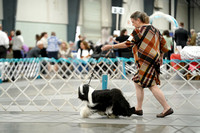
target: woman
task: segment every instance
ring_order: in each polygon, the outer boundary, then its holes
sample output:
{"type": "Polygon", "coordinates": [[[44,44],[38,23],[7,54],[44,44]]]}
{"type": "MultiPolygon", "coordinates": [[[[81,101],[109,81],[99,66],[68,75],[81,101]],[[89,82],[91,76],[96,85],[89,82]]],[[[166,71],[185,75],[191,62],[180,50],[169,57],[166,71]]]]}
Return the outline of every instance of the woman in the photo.
{"type": "MultiPolygon", "coordinates": [[[[93,54],[93,50],[91,49],[90,49],[89,45],[86,41],[82,41],[80,44],[80,48],[78,50],[77,54],[77,58],[80,59],[87,61],[91,56],[93,54]]],[[[81,71],[85,69],[82,67],[86,67],[87,72],[88,70],[88,66],[87,68],[86,63],[82,63],[82,65],[78,67],[79,72],[83,72],[81,71]]]]}
{"type": "Polygon", "coordinates": [[[60,46],[59,53],[59,57],[62,58],[66,58],[64,59],[68,58],[72,58],[71,53],[71,48],[69,48],[69,46],[66,42],[62,42],[60,46]]]}
{"type": "Polygon", "coordinates": [[[13,58],[22,58],[22,52],[21,54],[22,47],[24,43],[24,40],[21,34],[21,31],[19,30],[17,30],[15,34],[16,34],[15,38],[14,36],[11,42],[13,51],[13,58]]]}
{"type": "Polygon", "coordinates": [[[91,57],[92,53],[93,55],[93,50],[91,49],[90,48],[87,42],[86,41],[82,41],[80,44],[80,48],[78,49],[77,58],[80,59],[86,60],[91,57]]]}
{"type": "Polygon", "coordinates": [[[44,47],[41,51],[41,56],[44,57],[48,57],[47,54],[46,47],[47,49],[48,44],[47,40],[48,36],[47,32],[42,32],[40,37],[40,41],[42,41],[44,46],[44,47]]]}
{"type": "Polygon", "coordinates": [[[137,101],[137,105],[135,108],[135,114],[139,115],[143,115],[142,105],[144,97],[144,88],[148,87],[151,91],[156,99],[157,99],[164,109],[162,113],[158,114],[157,117],[162,118],[173,113],[173,109],[168,105],[164,96],[162,92],[158,87],[160,83],[159,75],[160,73],[160,64],[162,64],[163,53],[168,51],[165,39],[162,36],[159,31],[151,25],[149,23],[149,17],[144,13],[137,11],[130,16],[132,23],[135,28],[130,36],[126,42],[117,44],[115,45],[106,45],[101,49],[103,50],[116,49],[122,48],[133,47],[132,48],[134,55],[135,62],[137,63],[137,68],[138,70],[136,74],[134,75],[133,80],[135,85],[136,91],[137,101]]]}
{"type": "Polygon", "coordinates": [[[172,52],[173,53],[172,49],[173,47],[172,37],[170,37],[169,32],[170,31],[166,30],[164,31],[163,32],[163,36],[166,41],[167,46],[169,51],[166,53],[165,54],[165,58],[166,56],[168,60],[170,60],[170,56],[172,52]]]}
{"type": "MultiPolygon", "coordinates": [[[[59,53],[58,52],[59,58],[65,58],[63,59],[72,58],[71,53],[71,49],[67,43],[63,41],[60,46],[59,53]]],[[[63,78],[67,78],[66,74],[67,75],[70,75],[73,70],[73,67],[69,65],[71,64],[67,62],[59,62],[60,67],[62,71],[58,72],[62,75],[63,78]]]]}

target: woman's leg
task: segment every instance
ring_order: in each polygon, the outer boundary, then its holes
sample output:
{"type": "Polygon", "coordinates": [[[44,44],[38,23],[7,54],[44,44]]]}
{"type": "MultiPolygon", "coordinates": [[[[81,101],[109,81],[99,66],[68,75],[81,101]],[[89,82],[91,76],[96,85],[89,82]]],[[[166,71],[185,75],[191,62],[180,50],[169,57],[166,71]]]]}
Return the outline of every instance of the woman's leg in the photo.
{"type": "Polygon", "coordinates": [[[164,109],[163,112],[164,113],[170,109],[170,106],[168,105],[163,93],[158,87],[159,86],[155,85],[149,88],[153,94],[156,99],[157,99],[164,109]]]}
{"type": "Polygon", "coordinates": [[[136,110],[142,110],[142,106],[144,97],[144,90],[141,86],[134,82],[135,87],[136,89],[137,103],[136,110]]]}

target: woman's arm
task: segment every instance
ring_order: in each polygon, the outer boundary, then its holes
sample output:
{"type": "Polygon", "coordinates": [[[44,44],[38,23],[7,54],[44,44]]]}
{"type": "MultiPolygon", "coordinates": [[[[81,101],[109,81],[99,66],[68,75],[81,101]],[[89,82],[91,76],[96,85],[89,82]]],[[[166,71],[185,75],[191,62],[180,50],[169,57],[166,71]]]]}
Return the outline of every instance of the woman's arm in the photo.
{"type": "Polygon", "coordinates": [[[105,51],[111,49],[120,49],[127,48],[127,45],[124,43],[119,43],[115,45],[106,45],[101,48],[102,51],[105,51]]]}

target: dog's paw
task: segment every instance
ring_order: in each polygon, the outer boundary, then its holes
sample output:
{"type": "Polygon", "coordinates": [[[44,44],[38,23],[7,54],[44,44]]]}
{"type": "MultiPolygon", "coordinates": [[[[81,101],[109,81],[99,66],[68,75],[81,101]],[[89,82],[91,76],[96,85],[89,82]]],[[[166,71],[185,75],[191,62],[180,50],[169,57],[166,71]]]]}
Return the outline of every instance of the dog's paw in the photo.
{"type": "Polygon", "coordinates": [[[92,113],[90,109],[86,106],[82,108],[80,112],[80,116],[83,118],[88,118],[91,114],[92,116],[92,113]]]}
{"type": "Polygon", "coordinates": [[[107,118],[114,119],[119,117],[113,114],[110,114],[106,116],[109,117],[107,118]]]}

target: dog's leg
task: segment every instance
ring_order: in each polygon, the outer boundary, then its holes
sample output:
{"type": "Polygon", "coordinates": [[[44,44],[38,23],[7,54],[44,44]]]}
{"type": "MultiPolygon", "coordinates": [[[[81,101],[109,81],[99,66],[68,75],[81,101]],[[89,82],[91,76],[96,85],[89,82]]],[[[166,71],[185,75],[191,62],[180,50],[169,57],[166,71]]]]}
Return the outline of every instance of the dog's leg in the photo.
{"type": "Polygon", "coordinates": [[[113,109],[112,111],[113,107],[114,106],[109,106],[111,107],[107,107],[106,110],[105,114],[110,115],[108,114],[113,114],[113,109]]]}
{"type": "Polygon", "coordinates": [[[135,107],[131,107],[133,108],[129,108],[128,115],[129,116],[130,116],[135,113],[135,107]]]}
{"type": "Polygon", "coordinates": [[[105,114],[106,114],[108,118],[113,119],[118,118],[118,116],[114,115],[113,112],[113,106],[111,106],[107,108],[105,114]]]}
{"type": "Polygon", "coordinates": [[[111,119],[119,118],[119,117],[113,114],[110,114],[106,116],[111,119]]]}
{"type": "Polygon", "coordinates": [[[104,112],[97,112],[99,115],[104,116],[107,114],[104,112]]]}
{"type": "Polygon", "coordinates": [[[94,113],[93,112],[91,109],[86,106],[82,108],[80,112],[81,117],[83,118],[87,118],[94,113]]]}

